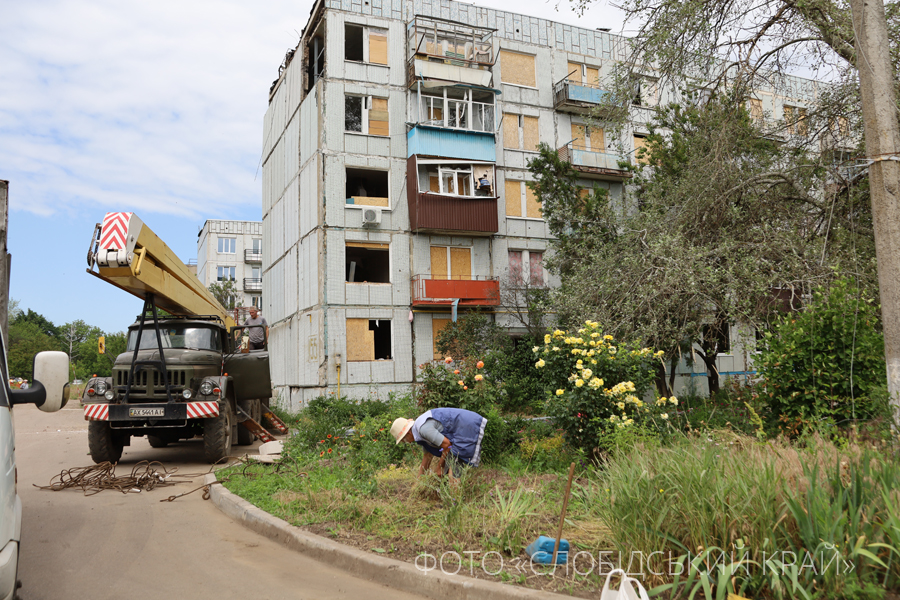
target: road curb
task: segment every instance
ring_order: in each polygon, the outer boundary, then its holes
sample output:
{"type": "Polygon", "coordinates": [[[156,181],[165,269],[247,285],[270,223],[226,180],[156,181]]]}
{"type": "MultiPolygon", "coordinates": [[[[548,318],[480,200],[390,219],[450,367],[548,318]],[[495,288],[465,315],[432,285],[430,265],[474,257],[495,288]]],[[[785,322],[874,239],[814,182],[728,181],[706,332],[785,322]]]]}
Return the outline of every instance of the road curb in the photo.
{"type": "MultiPolygon", "coordinates": [[[[472,578],[461,575],[444,574],[438,571],[423,571],[408,563],[376,555],[349,547],[329,539],[302,530],[262,510],[229,491],[222,485],[210,485],[210,499],[226,515],[240,522],[248,528],[280,543],[289,549],[303,553],[321,562],[346,571],[352,575],[388,586],[394,589],[421,595],[438,600],[480,600],[486,598],[501,600],[572,600],[572,597],[472,578]]],[[[215,473],[206,474],[205,482],[208,486],[216,481],[215,473]]]]}

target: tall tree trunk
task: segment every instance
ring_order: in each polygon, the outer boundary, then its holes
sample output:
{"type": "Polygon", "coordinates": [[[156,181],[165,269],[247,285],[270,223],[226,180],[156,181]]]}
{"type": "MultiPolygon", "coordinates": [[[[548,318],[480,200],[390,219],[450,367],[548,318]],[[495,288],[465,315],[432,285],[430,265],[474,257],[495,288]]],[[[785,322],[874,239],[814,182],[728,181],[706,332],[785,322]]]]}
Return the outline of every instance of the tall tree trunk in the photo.
{"type": "Polygon", "coordinates": [[[716,364],[716,352],[707,352],[695,349],[695,351],[701,358],[706,368],[708,377],[707,376],[709,395],[711,397],[716,394],[720,389],[720,382],[719,375],[716,364]]]}
{"type": "Polygon", "coordinates": [[[663,397],[671,396],[670,387],[667,380],[667,375],[664,361],[660,360],[656,365],[656,374],[655,381],[658,393],[663,397]]]}
{"type": "Polygon", "coordinates": [[[889,52],[890,49],[883,0],[850,0],[856,43],[857,67],[859,73],[867,157],[870,162],[869,173],[873,220],[887,369],[888,388],[895,414],[900,410],[900,161],[900,124],[898,120],[893,73],[889,52]]]}

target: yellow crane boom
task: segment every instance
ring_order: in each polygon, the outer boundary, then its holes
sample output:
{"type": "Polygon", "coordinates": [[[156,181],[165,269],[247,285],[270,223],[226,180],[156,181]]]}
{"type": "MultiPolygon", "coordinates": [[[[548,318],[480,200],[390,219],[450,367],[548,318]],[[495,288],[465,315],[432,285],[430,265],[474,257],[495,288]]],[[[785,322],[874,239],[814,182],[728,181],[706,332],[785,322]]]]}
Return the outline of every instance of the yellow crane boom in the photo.
{"type": "Polygon", "coordinates": [[[107,213],[102,223],[96,225],[88,254],[89,273],[144,300],[151,293],[157,306],[174,315],[185,316],[214,315],[220,317],[228,329],[236,324],[232,316],[164,242],[132,212],[107,213]]]}

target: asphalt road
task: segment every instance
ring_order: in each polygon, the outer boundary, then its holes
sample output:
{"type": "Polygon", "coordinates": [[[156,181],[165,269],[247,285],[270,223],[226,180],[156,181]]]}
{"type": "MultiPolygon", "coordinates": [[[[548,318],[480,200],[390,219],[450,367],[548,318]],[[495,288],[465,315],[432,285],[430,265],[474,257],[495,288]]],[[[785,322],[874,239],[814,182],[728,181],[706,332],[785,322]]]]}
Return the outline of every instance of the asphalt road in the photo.
{"type": "MultiPolygon", "coordinates": [[[[125,495],[113,490],[87,497],[77,488],[56,492],[37,489],[63,470],[92,465],[87,448],[87,427],[80,408],[69,407],[57,413],[43,413],[30,405],[15,407],[19,493],[23,503],[23,530],[19,572],[21,600],[124,600],[202,598],[221,600],[299,599],[412,600],[416,597],[356,578],[284,547],[247,529],[222,514],[198,492],[170,503],[159,501],[201,485],[201,476],[191,483],[125,495]]],[[[143,460],[161,461],[168,470],[177,467],[179,474],[207,472],[200,439],[160,449],[151,448],[145,438],[134,438],[122,457],[116,475],[129,475],[134,465],[143,460]]]]}

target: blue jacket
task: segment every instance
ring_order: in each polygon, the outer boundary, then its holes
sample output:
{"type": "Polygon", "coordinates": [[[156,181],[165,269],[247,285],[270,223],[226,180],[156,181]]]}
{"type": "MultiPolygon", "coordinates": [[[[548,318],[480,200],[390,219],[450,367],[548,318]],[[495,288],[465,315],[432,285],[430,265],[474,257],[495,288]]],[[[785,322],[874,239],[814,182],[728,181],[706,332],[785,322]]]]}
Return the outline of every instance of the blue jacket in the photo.
{"type": "MultiPolygon", "coordinates": [[[[416,424],[421,426],[429,417],[437,420],[443,427],[442,434],[451,441],[451,451],[461,462],[474,466],[479,466],[481,446],[484,435],[487,419],[475,412],[456,408],[438,408],[427,412],[416,419],[416,424]]],[[[421,445],[425,450],[436,456],[441,456],[440,448],[433,447],[423,440],[417,438],[417,443],[421,445]]]]}

